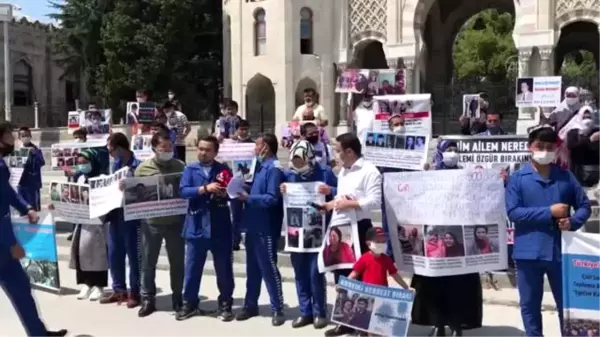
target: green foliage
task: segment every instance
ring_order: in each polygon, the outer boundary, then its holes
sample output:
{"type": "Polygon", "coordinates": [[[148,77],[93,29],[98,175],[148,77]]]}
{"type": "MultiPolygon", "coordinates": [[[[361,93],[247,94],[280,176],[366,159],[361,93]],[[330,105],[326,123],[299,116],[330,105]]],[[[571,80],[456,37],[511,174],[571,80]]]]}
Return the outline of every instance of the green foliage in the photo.
{"type": "Polygon", "coordinates": [[[592,52],[584,50],[580,50],[566,55],[559,73],[563,76],[563,82],[567,85],[574,85],[589,89],[596,93],[598,92],[598,82],[599,74],[594,56],[592,52]]]}

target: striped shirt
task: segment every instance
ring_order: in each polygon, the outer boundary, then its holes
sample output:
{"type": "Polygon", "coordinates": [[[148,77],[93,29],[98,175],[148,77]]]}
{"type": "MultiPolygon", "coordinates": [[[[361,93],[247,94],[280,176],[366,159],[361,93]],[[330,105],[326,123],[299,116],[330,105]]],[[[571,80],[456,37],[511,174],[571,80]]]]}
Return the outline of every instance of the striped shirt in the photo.
{"type": "Polygon", "coordinates": [[[180,146],[186,146],[185,139],[185,133],[186,127],[190,124],[186,115],[179,111],[176,111],[168,117],[168,123],[169,127],[176,130],[176,138],[175,145],[180,146]]]}

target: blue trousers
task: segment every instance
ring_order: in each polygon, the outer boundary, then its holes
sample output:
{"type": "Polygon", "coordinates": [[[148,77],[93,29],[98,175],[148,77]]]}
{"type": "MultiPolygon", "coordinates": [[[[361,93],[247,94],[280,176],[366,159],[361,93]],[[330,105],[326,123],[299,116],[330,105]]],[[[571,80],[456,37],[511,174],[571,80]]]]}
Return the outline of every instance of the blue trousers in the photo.
{"type": "Polygon", "coordinates": [[[129,278],[130,294],[133,296],[139,296],[140,292],[140,264],[141,260],[140,243],[141,238],[140,233],[140,225],[139,221],[132,221],[126,222],[111,222],[109,226],[109,238],[108,243],[109,263],[112,282],[112,287],[115,292],[123,293],[127,293],[126,272],[126,257],[129,262],[129,278]]]}
{"type": "Polygon", "coordinates": [[[36,212],[41,210],[41,204],[40,189],[39,189],[32,187],[26,187],[18,186],[18,194],[22,196],[28,204],[35,208],[36,212]]]}
{"type": "Polygon", "coordinates": [[[246,233],[246,245],[247,271],[246,293],[244,307],[248,311],[258,311],[258,301],[261,290],[261,281],[264,280],[270,299],[272,312],[279,312],[283,311],[283,303],[282,282],[280,273],[277,266],[277,245],[279,237],[275,236],[246,233]]]}
{"type": "Polygon", "coordinates": [[[244,203],[237,199],[232,199],[230,202],[230,206],[232,218],[233,234],[233,241],[235,245],[239,245],[241,241],[241,234],[245,231],[242,227],[242,216],[244,207],[244,203]]]}
{"type": "Polygon", "coordinates": [[[0,285],[6,293],[18,315],[25,330],[28,336],[46,336],[46,328],[39,316],[35,302],[33,297],[29,279],[18,260],[10,258],[4,260],[0,267],[0,285]]]}
{"type": "Polygon", "coordinates": [[[194,307],[198,306],[199,300],[198,296],[200,288],[202,276],[209,249],[212,254],[217,281],[217,285],[219,292],[218,301],[220,306],[231,306],[233,301],[233,293],[235,285],[233,271],[233,252],[230,240],[222,240],[206,238],[186,240],[185,265],[183,295],[184,302],[194,307]]]}
{"type": "Polygon", "coordinates": [[[562,266],[560,262],[555,262],[535,260],[519,260],[515,260],[517,275],[517,285],[519,293],[521,314],[525,331],[525,336],[543,336],[542,314],[541,313],[544,290],[544,275],[547,275],[558,312],[560,324],[560,331],[562,331],[563,323],[562,281],[562,266]]]}
{"type": "Polygon", "coordinates": [[[296,253],[292,252],[290,256],[295,275],[295,280],[300,309],[300,313],[302,317],[326,317],[327,310],[326,291],[326,282],[324,274],[320,273],[318,269],[318,253],[296,253]]]}

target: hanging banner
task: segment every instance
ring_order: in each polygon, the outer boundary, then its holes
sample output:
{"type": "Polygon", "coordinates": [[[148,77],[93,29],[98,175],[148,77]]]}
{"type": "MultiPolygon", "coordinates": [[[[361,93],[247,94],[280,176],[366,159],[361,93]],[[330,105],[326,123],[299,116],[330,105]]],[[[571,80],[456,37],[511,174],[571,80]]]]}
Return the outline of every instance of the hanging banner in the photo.
{"type": "MultiPolygon", "coordinates": [[[[112,174],[89,179],[89,218],[96,218],[105,215],[115,209],[122,207],[123,201],[123,193],[120,188],[120,182],[127,178],[129,167],[125,167],[112,174]]],[[[84,201],[88,199],[87,196],[82,195],[81,197],[84,201]]],[[[81,189],[81,193],[87,193],[86,189],[81,189]]]]}
{"type": "Polygon", "coordinates": [[[241,143],[230,141],[232,142],[223,142],[219,147],[219,151],[217,155],[217,160],[225,163],[231,168],[234,178],[242,178],[248,181],[252,181],[256,166],[255,143],[241,143]]]}
{"type": "Polygon", "coordinates": [[[292,252],[319,252],[321,248],[325,231],[326,224],[325,215],[321,213],[315,206],[322,205],[325,203],[325,195],[318,193],[318,186],[325,183],[319,182],[310,182],[308,183],[285,183],[286,188],[286,192],[283,196],[284,210],[285,242],[285,251],[292,252]]]}
{"type": "Polygon", "coordinates": [[[562,232],[562,255],[563,313],[564,319],[563,336],[597,336],[600,329],[600,234],[573,232],[562,232]]]}
{"type": "Polygon", "coordinates": [[[463,108],[462,117],[467,118],[480,118],[480,94],[467,94],[463,96],[463,108]]]}
{"type": "Polygon", "coordinates": [[[384,173],[384,193],[386,205],[388,219],[390,238],[396,262],[401,270],[427,276],[436,276],[457,275],[505,269],[507,265],[506,220],[504,197],[504,184],[497,170],[490,169],[466,170],[449,170],[389,173],[384,173]]]}
{"type": "Polygon", "coordinates": [[[74,142],[68,142],[53,144],[51,146],[51,166],[52,170],[71,170],[72,167],[77,165],[77,158],[80,153],[85,150],[99,148],[106,148],[106,140],[97,140],[95,141],[90,141],[82,143],[74,142]]]}
{"type": "Polygon", "coordinates": [[[132,138],[131,145],[131,149],[137,159],[143,160],[154,157],[154,153],[151,144],[152,135],[133,134],[131,140],[132,138]]]}
{"type": "Polygon", "coordinates": [[[368,284],[341,276],[336,289],[337,294],[332,313],[332,322],[380,336],[406,337],[410,323],[414,295],[411,291],[400,288],[379,286],[368,284]]]}
{"type": "Polygon", "coordinates": [[[342,269],[351,269],[361,255],[360,242],[358,235],[358,228],[355,212],[334,212],[331,219],[326,234],[326,238],[323,243],[319,252],[318,261],[318,265],[320,273],[342,269]]]}
{"type": "Polygon", "coordinates": [[[394,114],[401,114],[405,120],[406,133],[427,135],[431,138],[432,126],[431,99],[431,94],[410,94],[408,95],[399,95],[377,96],[374,97],[373,111],[375,112],[375,119],[373,126],[373,131],[389,131],[389,125],[388,120],[394,114]]]}
{"type": "Polygon", "coordinates": [[[423,135],[404,133],[400,134],[388,132],[367,132],[363,150],[364,158],[368,161],[379,167],[384,167],[413,170],[422,170],[427,160],[428,153],[429,139],[428,135],[423,135]]]}
{"type": "Polygon", "coordinates": [[[176,174],[160,175],[145,177],[128,178],[124,180],[125,188],[124,219],[125,221],[187,214],[188,206],[188,200],[179,198],[179,190],[181,174],[176,174]]]}
{"type": "Polygon", "coordinates": [[[21,260],[21,264],[29,277],[31,284],[54,291],[60,291],[60,283],[57,248],[55,237],[55,224],[53,216],[50,212],[39,224],[30,224],[26,218],[13,218],[12,221],[14,233],[19,243],[25,251],[25,258],[21,260]]]}
{"type": "Polygon", "coordinates": [[[516,83],[515,101],[517,107],[555,107],[559,105],[561,101],[562,89],[562,76],[551,76],[549,77],[529,77],[517,78],[516,83]]]}
{"type": "Polygon", "coordinates": [[[440,136],[439,140],[449,140],[457,142],[457,151],[459,154],[459,164],[465,168],[484,168],[505,169],[508,175],[519,169],[521,165],[530,161],[531,153],[528,147],[527,135],[501,135],[497,136],[440,136]]]}
{"type": "Polygon", "coordinates": [[[406,92],[406,74],[404,69],[347,69],[339,76],[336,85],[335,92],[340,93],[349,93],[362,94],[367,90],[374,95],[404,95],[406,92]]]}

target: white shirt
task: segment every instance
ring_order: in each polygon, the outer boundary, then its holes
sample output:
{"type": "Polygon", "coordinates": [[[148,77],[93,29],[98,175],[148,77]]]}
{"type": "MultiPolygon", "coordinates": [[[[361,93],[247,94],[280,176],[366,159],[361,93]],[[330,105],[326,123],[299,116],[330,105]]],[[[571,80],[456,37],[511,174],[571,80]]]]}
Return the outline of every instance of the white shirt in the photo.
{"type": "Polygon", "coordinates": [[[372,131],[374,126],[375,115],[373,109],[368,109],[360,105],[354,110],[354,114],[353,118],[356,126],[357,131],[357,135],[363,147],[365,146],[364,141],[365,143],[366,134],[368,131],[372,131]]]}
{"type": "Polygon", "coordinates": [[[179,111],[175,111],[172,115],[167,116],[168,119],[167,122],[170,126],[176,128],[176,144],[174,145],[181,146],[186,146],[185,139],[185,135],[186,127],[190,124],[186,115],[179,111]]]}
{"type": "MultiPolygon", "coordinates": [[[[322,105],[315,103],[312,107],[315,121],[316,120],[327,120],[327,115],[326,117],[325,111],[322,105]]],[[[303,121],[303,116],[305,111],[308,107],[304,104],[302,105],[301,105],[297,108],[293,117],[294,120],[303,121]]]]}
{"type": "Polygon", "coordinates": [[[315,145],[313,145],[314,150],[315,154],[315,158],[318,163],[322,164],[327,166],[333,159],[331,157],[332,152],[332,148],[328,145],[321,141],[320,141],[315,145]]]}
{"type": "Polygon", "coordinates": [[[356,210],[356,215],[357,221],[365,219],[371,219],[371,211],[380,209],[381,205],[382,191],[382,177],[377,167],[361,158],[359,158],[350,169],[342,168],[339,173],[338,178],[337,197],[349,195],[356,197],[361,208],[356,210]]]}

